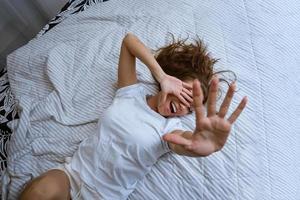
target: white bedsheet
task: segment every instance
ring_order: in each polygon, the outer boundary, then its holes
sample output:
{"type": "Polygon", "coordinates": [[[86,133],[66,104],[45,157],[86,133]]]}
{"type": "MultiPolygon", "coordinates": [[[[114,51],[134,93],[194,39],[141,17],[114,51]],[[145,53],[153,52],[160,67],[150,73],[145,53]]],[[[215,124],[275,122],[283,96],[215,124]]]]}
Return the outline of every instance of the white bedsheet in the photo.
{"type": "MultiPolygon", "coordinates": [[[[72,155],[82,140],[94,132],[97,121],[103,111],[110,103],[114,95],[118,57],[122,38],[128,30],[139,36],[145,44],[152,48],[159,47],[167,42],[166,32],[184,36],[197,34],[207,42],[210,50],[216,57],[221,58],[217,68],[234,70],[237,74],[239,90],[235,97],[231,111],[245,94],[249,99],[248,107],[234,126],[228,142],[222,150],[206,158],[188,158],[169,154],[161,158],[152,170],[138,186],[128,199],[142,199],[202,199],[206,200],[233,199],[295,200],[300,198],[300,66],[300,1],[294,0],[287,1],[235,0],[224,1],[220,0],[207,1],[189,0],[111,0],[67,19],[43,36],[30,42],[10,55],[7,64],[12,91],[16,96],[21,111],[18,125],[10,143],[8,166],[3,182],[4,199],[16,199],[25,182],[63,161],[65,157],[72,155]]],[[[150,92],[156,91],[152,78],[146,68],[138,62],[139,80],[144,81],[150,92]]],[[[191,115],[183,120],[187,127],[193,128],[193,119],[191,115]]]]}

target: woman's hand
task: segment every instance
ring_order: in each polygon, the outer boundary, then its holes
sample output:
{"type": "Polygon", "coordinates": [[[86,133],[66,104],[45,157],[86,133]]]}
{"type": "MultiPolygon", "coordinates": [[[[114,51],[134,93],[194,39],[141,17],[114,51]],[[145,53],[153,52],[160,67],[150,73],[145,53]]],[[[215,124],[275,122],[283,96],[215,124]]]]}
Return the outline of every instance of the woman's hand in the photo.
{"type": "Polygon", "coordinates": [[[229,89],[223,102],[218,113],[216,113],[216,103],[218,88],[218,79],[216,78],[212,80],[209,92],[207,108],[207,116],[204,115],[204,105],[202,104],[203,96],[200,85],[199,81],[193,81],[193,96],[194,106],[196,117],[196,127],[193,133],[189,131],[176,131],[172,133],[167,134],[163,137],[165,141],[169,142],[171,149],[177,153],[182,155],[193,156],[207,156],[219,150],[223,147],[226,142],[231,129],[232,124],[234,123],[241,113],[245,107],[248,99],[244,97],[236,109],[227,120],[224,118],[227,112],[234,94],[235,89],[235,85],[231,84],[229,89]]]}
{"type": "Polygon", "coordinates": [[[189,107],[193,99],[192,98],[192,91],[191,93],[192,86],[180,80],[175,77],[165,74],[164,74],[162,78],[159,82],[160,82],[161,89],[161,93],[159,101],[159,106],[164,104],[163,103],[166,101],[167,97],[168,94],[172,94],[176,96],[183,104],[189,107]]]}

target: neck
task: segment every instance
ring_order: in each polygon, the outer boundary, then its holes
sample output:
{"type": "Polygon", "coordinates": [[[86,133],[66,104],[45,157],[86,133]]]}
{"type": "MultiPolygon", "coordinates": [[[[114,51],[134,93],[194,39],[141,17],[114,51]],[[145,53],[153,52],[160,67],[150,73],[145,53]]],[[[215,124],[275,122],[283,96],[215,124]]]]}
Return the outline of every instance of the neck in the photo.
{"type": "Polygon", "coordinates": [[[158,104],[158,95],[153,96],[151,95],[149,96],[147,96],[147,103],[150,108],[156,112],[158,112],[158,108],[157,110],[158,104]]]}

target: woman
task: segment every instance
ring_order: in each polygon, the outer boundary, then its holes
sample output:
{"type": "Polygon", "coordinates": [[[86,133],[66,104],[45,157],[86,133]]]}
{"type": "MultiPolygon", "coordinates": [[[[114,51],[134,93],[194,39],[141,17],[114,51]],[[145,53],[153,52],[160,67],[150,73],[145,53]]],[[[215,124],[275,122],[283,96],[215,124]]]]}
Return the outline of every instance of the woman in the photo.
{"type": "Polygon", "coordinates": [[[126,199],[130,193],[134,190],[136,183],[144,177],[159,158],[164,154],[170,151],[182,155],[195,157],[202,156],[207,156],[221,149],[224,145],[230,132],[231,126],[238,117],[246,105],[247,99],[243,99],[237,108],[228,119],[224,118],[228,110],[235,88],[234,82],[230,86],[218,113],[216,110],[216,103],[218,88],[218,78],[213,78],[212,67],[216,61],[210,57],[202,43],[198,41],[194,44],[187,45],[182,41],[175,42],[159,50],[156,59],[137,37],[129,33],[123,39],[119,61],[118,74],[118,89],[112,104],[104,113],[102,118],[99,122],[97,133],[82,142],[70,162],[65,164],[57,169],[52,169],[29,183],[21,194],[21,199],[115,199],[126,199]],[[135,65],[136,57],[146,65],[160,85],[161,91],[153,96],[147,96],[142,87],[137,82],[135,65]],[[190,113],[192,108],[196,115],[196,127],[194,131],[184,131],[177,116],[182,116],[190,113]],[[207,116],[204,115],[204,105],[207,99],[207,116]]]}

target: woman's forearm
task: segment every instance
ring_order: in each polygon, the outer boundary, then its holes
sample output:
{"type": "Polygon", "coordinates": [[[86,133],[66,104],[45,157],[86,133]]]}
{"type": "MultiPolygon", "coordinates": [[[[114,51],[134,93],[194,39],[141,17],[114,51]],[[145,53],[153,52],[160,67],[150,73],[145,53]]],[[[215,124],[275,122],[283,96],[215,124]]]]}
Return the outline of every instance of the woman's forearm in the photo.
{"type": "Polygon", "coordinates": [[[165,75],[164,71],[163,71],[150,51],[134,34],[130,33],[128,33],[125,37],[123,41],[127,48],[129,52],[130,53],[137,58],[143,62],[149,69],[155,78],[158,82],[162,82],[161,81],[165,75]]]}

